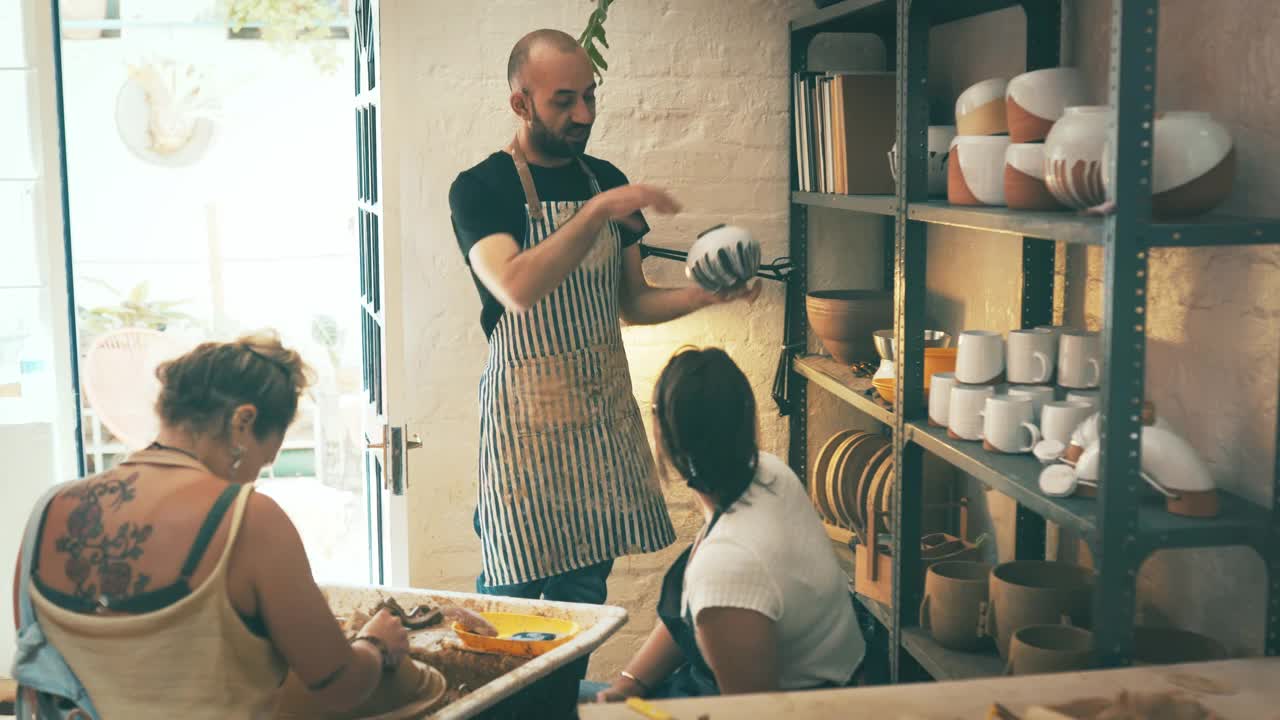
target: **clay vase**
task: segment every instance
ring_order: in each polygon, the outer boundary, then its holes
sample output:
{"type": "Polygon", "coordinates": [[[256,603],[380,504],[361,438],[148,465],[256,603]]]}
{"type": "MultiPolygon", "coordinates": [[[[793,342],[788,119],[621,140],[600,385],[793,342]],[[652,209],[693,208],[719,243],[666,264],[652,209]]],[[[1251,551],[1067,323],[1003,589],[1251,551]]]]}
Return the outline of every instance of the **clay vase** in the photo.
{"type": "Polygon", "coordinates": [[[1059,67],[1032,71],[1016,76],[1009,81],[1006,92],[1006,111],[1010,137],[1012,143],[1031,143],[1043,141],[1056,121],[1063,115],[1065,108],[1084,105],[1088,100],[1083,76],[1078,69],[1067,67],[1059,67]]]}
{"type": "Polygon", "coordinates": [[[1067,625],[1053,625],[1049,624],[1026,626],[1013,634],[1005,674],[1024,675],[1065,672],[1088,669],[1092,663],[1093,635],[1089,631],[1067,625]]]}
{"type": "Polygon", "coordinates": [[[1010,139],[1006,136],[961,136],[953,138],[947,165],[947,194],[948,202],[955,205],[978,205],[1001,206],[1006,204],[1003,178],[1006,153],[1010,139]]]}
{"type": "Polygon", "coordinates": [[[990,576],[990,601],[984,614],[983,629],[985,634],[995,639],[1001,658],[1008,660],[1011,640],[1015,632],[1023,627],[1061,623],[1064,616],[1068,617],[1073,625],[1088,627],[1094,574],[1092,570],[1068,563],[1045,561],[1014,561],[995,566],[990,576]]]}
{"type": "Polygon", "coordinates": [[[1103,203],[1106,199],[1106,191],[1102,180],[1103,150],[1108,137],[1108,127],[1114,120],[1114,109],[1108,106],[1080,106],[1066,108],[1061,119],[1056,122],[1045,140],[1045,159],[1044,176],[1047,188],[1059,202],[1071,208],[1082,209],[1103,203]]]}
{"type": "Polygon", "coordinates": [[[1138,626],[1134,628],[1135,645],[1133,659],[1136,664],[1172,664],[1213,661],[1226,659],[1228,655],[1226,648],[1218,641],[1201,634],[1179,629],[1138,626]]]}
{"type": "Polygon", "coordinates": [[[980,618],[989,596],[989,577],[992,566],[983,562],[947,561],[931,565],[926,573],[924,598],[919,611],[919,623],[942,647],[967,652],[978,649],[990,640],[979,633],[980,618]]]}
{"type": "Polygon", "coordinates": [[[822,342],[824,348],[838,361],[847,365],[862,361],[873,361],[877,356],[873,342],[873,332],[892,323],[893,300],[892,291],[868,290],[830,290],[809,293],[806,299],[806,310],[810,325],[822,342]]]}
{"type": "Polygon", "coordinates": [[[958,96],[955,106],[956,127],[959,135],[973,136],[982,135],[1000,135],[1008,132],[1005,98],[1008,82],[1005,78],[992,78],[978,83],[970,87],[958,96]]]}
{"type": "Polygon", "coordinates": [[[1005,199],[1008,207],[1012,209],[1045,211],[1063,209],[1063,207],[1048,190],[1044,177],[1044,145],[1039,143],[1018,143],[1009,145],[1006,151],[1003,178],[1005,199]]]}

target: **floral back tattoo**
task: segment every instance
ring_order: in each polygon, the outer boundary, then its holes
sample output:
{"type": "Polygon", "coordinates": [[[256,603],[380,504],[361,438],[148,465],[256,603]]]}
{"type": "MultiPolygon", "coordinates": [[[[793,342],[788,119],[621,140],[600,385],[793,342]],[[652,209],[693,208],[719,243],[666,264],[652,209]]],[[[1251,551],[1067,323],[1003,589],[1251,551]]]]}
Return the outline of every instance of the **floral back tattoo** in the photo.
{"type": "Polygon", "coordinates": [[[75,585],[74,596],[95,604],[105,606],[130,596],[144,592],[150,581],[150,576],[135,571],[134,564],[144,554],[143,546],[152,536],[153,526],[124,522],[108,532],[104,525],[104,503],[113,511],[135,499],[137,472],[122,477],[122,473],[110,472],[69,491],[65,495],[79,499],[79,503],[68,515],[65,535],[56,538],[56,552],[67,555],[65,572],[75,585]]]}

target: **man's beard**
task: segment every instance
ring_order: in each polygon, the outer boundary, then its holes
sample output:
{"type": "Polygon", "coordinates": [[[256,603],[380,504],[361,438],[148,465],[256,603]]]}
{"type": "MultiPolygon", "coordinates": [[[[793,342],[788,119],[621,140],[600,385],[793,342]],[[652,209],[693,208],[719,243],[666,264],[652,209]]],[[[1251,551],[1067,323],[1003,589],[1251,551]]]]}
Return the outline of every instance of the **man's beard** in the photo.
{"type": "Polygon", "coordinates": [[[575,158],[584,154],[590,135],[591,126],[585,126],[574,124],[569,125],[569,129],[581,129],[586,130],[580,140],[567,137],[563,134],[554,132],[540,118],[535,109],[532,113],[532,124],[530,132],[530,141],[536,151],[544,155],[559,158],[575,158]]]}

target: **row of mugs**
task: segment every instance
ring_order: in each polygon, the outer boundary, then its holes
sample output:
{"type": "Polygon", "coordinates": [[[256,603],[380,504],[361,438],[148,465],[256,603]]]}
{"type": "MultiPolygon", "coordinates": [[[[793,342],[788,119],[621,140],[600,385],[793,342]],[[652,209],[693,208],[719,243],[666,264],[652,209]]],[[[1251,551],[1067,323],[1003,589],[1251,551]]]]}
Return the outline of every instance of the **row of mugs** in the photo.
{"type": "Polygon", "coordinates": [[[1027,384],[1044,384],[1052,381],[1056,372],[1058,385],[1072,389],[1085,389],[1099,386],[1102,375],[1102,348],[1099,333],[1073,330],[1062,331],[1052,326],[1009,331],[1007,343],[1000,333],[980,330],[968,330],[959,334],[955,376],[960,383],[978,385],[995,382],[1004,374],[1010,383],[1027,384]]]}
{"type": "Polygon", "coordinates": [[[961,440],[982,441],[993,451],[1012,454],[1031,452],[1041,440],[1052,440],[1066,447],[1074,431],[1098,409],[1099,399],[1097,391],[1073,391],[1062,401],[1055,400],[1054,388],[1047,386],[1012,386],[1002,395],[994,385],[970,385],[957,382],[954,373],[939,373],[932,376],[928,410],[929,421],[933,424],[946,427],[953,436],[961,440]]]}

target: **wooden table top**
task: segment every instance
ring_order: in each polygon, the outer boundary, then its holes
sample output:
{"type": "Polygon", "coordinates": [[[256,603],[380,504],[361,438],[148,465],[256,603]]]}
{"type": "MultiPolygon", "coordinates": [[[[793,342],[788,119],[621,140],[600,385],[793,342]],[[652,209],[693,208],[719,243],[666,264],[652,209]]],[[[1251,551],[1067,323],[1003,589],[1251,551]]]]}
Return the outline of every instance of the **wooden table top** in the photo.
{"type": "MultiPolygon", "coordinates": [[[[1259,658],[1195,664],[1145,667],[1075,673],[819,691],[661,701],[652,701],[653,706],[670,714],[674,720],[862,720],[985,720],[989,706],[996,701],[1018,714],[1035,705],[1050,705],[1091,698],[1113,698],[1123,691],[1150,693],[1183,690],[1226,720],[1280,720],[1280,658],[1259,658]]],[[[621,704],[580,706],[581,720],[641,720],[646,716],[621,704]]]]}

